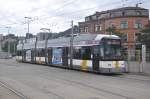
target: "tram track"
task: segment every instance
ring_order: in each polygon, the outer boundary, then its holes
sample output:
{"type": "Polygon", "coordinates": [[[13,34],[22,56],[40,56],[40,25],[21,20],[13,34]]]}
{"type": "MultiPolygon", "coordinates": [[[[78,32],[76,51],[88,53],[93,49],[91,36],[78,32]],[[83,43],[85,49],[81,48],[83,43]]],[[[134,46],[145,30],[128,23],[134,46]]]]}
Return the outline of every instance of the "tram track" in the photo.
{"type": "MultiPolygon", "coordinates": [[[[98,74],[97,73],[93,73],[93,72],[87,72],[91,74],[95,74],[95,75],[107,76],[107,77],[111,77],[111,78],[120,78],[120,79],[126,79],[126,80],[142,81],[142,82],[147,82],[147,83],[150,83],[150,80],[138,79],[138,78],[130,78],[130,77],[120,76],[120,75],[115,76],[112,74],[112,75],[107,75],[107,74],[100,74],[100,73],[98,74]]],[[[81,70],[76,70],[76,69],[69,69],[70,70],[72,71],[82,72],[81,70]]],[[[59,68],[55,66],[43,65],[48,67],[52,67],[52,68],[59,68]]],[[[39,65],[42,65],[43,66],[42,64],[31,64],[31,65],[38,65],[39,66],[39,65]]],[[[59,69],[66,69],[66,68],[63,67],[61,68],[61,67],[59,69]]],[[[23,63],[23,64],[26,64],[26,63],[23,63]]],[[[68,70],[68,69],[67,69],[68,70]]],[[[124,74],[123,75],[124,75],[124,74]]]]}
{"type": "Polygon", "coordinates": [[[126,99],[133,99],[131,97],[125,96],[121,94],[115,93],[101,88],[97,88],[93,86],[86,84],[80,82],[74,81],[63,79],[64,80],[69,82],[72,83],[79,85],[84,87],[89,88],[96,90],[100,92],[104,92],[108,94],[110,94],[116,96],[122,97],[126,99]]]}
{"type": "MultiPolygon", "coordinates": [[[[64,81],[68,84],[69,83],[73,85],[82,86],[80,87],[89,88],[95,90],[99,93],[103,92],[107,94],[111,94],[112,95],[121,97],[125,99],[133,99],[131,97],[125,96],[121,94],[112,92],[111,91],[100,88],[97,88],[93,86],[86,84],[85,84],[81,82],[70,80],[60,77],[54,76],[53,74],[54,79],[53,77],[53,80],[58,80],[56,81],[60,80],[64,81]]],[[[55,96],[59,97],[60,99],[64,99],[64,97],[60,96],[57,94],[50,91],[47,91],[47,93],[53,94],[55,96]]],[[[42,76],[42,78],[46,78],[44,77],[42,76]]],[[[24,98],[22,99],[26,99],[28,98],[24,98]]],[[[7,65],[9,65],[8,63],[7,65]]],[[[48,79],[47,77],[46,79],[48,79]]],[[[51,79],[52,79],[52,78],[51,77],[51,79]]],[[[45,92],[46,92],[46,91],[45,90],[45,92]]]]}
{"type": "MultiPolygon", "coordinates": [[[[116,76],[112,75],[111,77],[109,74],[108,77],[116,78],[125,79],[131,80],[129,79],[137,81],[141,81],[145,82],[150,83],[150,80],[146,80],[135,78],[130,78],[130,77],[118,76],[120,75],[116,76]]],[[[14,65],[13,66],[17,67],[20,66],[20,64],[28,64],[26,63],[18,63],[14,65]],[[18,66],[16,66],[17,64],[18,66]]],[[[97,75],[107,76],[107,75],[102,74],[98,74],[89,72],[89,73],[97,75]]],[[[53,66],[45,65],[44,66],[55,68],[56,68],[58,67],[53,66]]],[[[13,64],[5,63],[1,63],[9,66],[11,65],[12,67],[12,65],[13,64]]],[[[29,64],[32,65],[38,65],[39,66],[41,64],[29,64]]],[[[81,72],[82,71],[76,70],[75,71],[81,72]]],[[[64,68],[58,68],[60,69],[66,69],[64,68]]],[[[73,70],[74,71],[73,69],[68,69],[72,71],[73,70]]],[[[43,66],[42,63],[41,65],[43,66]]]]}
{"type": "MultiPolygon", "coordinates": [[[[53,78],[53,80],[58,80],[56,81],[61,80],[65,82],[63,83],[70,84],[76,86],[81,86],[83,88],[87,88],[88,90],[88,88],[98,92],[99,93],[103,92],[104,93],[116,96],[121,97],[125,99],[133,99],[131,97],[123,95],[124,94],[117,93],[106,89],[100,88],[98,88],[94,86],[81,82],[80,81],[72,80],[69,79],[69,80],[63,77],[59,77],[54,75],[53,76],[51,79],[53,78]]],[[[149,82],[149,80],[145,80],[133,78],[129,78],[125,76],[126,77],[122,76],[111,76],[113,77],[109,76],[107,77],[114,78],[118,78],[126,80],[128,79],[129,80],[136,81],[149,82]]],[[[60,97],[58,98],[63,99],[65,98],[57,95],[59,94],[55,94],[57,93],[51,91],[47,91],[47,93],[53,94],[55,96],[60,97]]],[[[48,79],[50,78],[45,77],[43,74],[47,74],[49,72],[47,71],[45,72],[39,77],[45,78],[48,79]]],[[[7,63],[4,65],[8,65],[9,66],[13,64],[11,64],[7,63]]],[[[20,63],[18,64],[12,65],[14,66],[18,65],[19,67],[20,65],[20,63]]],[[[29,99],[27,98],[20,98],[23,99],[29,99]]],[[[41,70],[42,72],[45,70],[41,70]]],[[[1,85],[1,81],[0,83],[1,85]]],[[[46,90],[45,91],[46,93],[46,90]]]]}
{"type": "MultiPolygon", "coordinates": [[[[66,81],[64,83],[68,85],[69,82],[72,86],[78,86],[76,87],[81,86],[83,88],[88,88],[93,90],[99,94],[102,92],[106,94],[109,94],[115,96],[122,97],[124,99],[132,99],[132,98],[121,94],[117,93],[107,90],[100,88],[95,87],[91,85],[85,84],[84,83],[72,80],[64,79],[66,78],[58,77],[53,75],[53,80],[57,80],[59,82],[60,79],[62,84],[62,81],[66,81]]],[[[48,79],[47,77],[46,79],[48,79]]],[[[51,79],[52,79],[52,78],[51,77],[51,79]]]]}
{"type": "Polygon", "coordinates": [[[21,98],[19,99],[30,99],[28,97],[24,95],[20,92],[12,88],[7,84],[1,81],[0,80],[0,85],[5,88],[7,89],[19,97],[21,98]]]}

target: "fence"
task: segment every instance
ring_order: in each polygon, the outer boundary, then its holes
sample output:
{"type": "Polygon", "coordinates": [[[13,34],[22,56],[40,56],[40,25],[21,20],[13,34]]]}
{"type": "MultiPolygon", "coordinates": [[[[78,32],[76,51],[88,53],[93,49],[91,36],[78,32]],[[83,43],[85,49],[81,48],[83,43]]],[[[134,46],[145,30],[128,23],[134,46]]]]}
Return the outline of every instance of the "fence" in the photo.
{"type": "Polygon", "coordinates": [[[0,59],[4,59],[11,58],[11,54],[10,54],[7,52],[0,52],[0,59]]]}
{"type": "Polygon", "coordinates": [[[129,50],[123,51],[124,55],[124,58],[126,62],[126,70],[127,72],[136,73],[143,73],[150,74],[150,50],[147,50],[143,51],[139,49],[137,50],[129,50]],[[144,61],[142,59],[143,57],[144,61]]]}

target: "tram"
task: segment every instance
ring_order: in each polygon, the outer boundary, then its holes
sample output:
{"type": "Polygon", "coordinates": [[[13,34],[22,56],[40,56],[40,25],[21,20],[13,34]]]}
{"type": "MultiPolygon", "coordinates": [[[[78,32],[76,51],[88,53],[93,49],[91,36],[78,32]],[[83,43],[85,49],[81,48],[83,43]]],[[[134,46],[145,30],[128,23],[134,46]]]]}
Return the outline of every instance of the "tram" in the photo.
{"type": "Polygon", "coordinates": [[[54,39],[45,40],[41,41],[37,41],[36,39],[32,40],[26,40],[26,42],[20,42],[17,46],[17,53],[16,60],[21,62],[25,62],[39,64],[43,64],[51,66],[55,66],[80,70],[93,72],[104,73],[112,73],[125,72],[125,63],[123,59],[121,41],[119,37],[114,35],[93,34],[92,34],[82,34],[75,36],[73,40],[73,53],[72,66],[70,66],[70,41],[71,37],[62,37],[54,39]],[[31,41],[33,42],[28,42],[31,41]]]}

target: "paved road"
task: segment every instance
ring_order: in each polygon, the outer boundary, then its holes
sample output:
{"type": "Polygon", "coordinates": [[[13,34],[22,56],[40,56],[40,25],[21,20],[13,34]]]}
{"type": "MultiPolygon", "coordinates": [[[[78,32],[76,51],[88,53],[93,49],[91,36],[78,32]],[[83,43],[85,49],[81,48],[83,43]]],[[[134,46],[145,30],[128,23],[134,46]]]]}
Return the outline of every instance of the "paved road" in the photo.
{"type": "Polygon", "coordinates": [[[0,84],[0,99],[22,99],[20,97],[13,92],[6,88],[0,84]]]}
{"type": "MultiPolygon", "coordinates": [[[[13,60],[0,60],[0,81],[5,83],[25,96],[29,99],[150,99],[150,77],[148,76],[132,75],[127,74],[121,75],[114,75],[108,76],[82,72],[78,71],[70,70],[63,69],[51,67],[39,65],[29,64],[23,63],[19,63],[13,60]]],[[[6,99],[4,98],[0,98],[1,99],[6,99]]],[[[17,99],[15,98],[10,98],[13,99],[17,99]]]]}

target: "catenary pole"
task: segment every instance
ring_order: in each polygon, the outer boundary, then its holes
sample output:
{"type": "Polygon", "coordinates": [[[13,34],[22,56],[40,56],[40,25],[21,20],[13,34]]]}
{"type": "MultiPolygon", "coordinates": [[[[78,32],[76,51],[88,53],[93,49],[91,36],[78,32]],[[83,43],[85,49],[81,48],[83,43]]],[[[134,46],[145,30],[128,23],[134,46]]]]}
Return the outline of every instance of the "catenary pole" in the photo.
{"type": "Polygon", "coordinates": [[[70,67],[72,70],[73,64],[73,45],[74,33],[73,21],[71,21],[71,33],[70,46],[70,67]]]}

